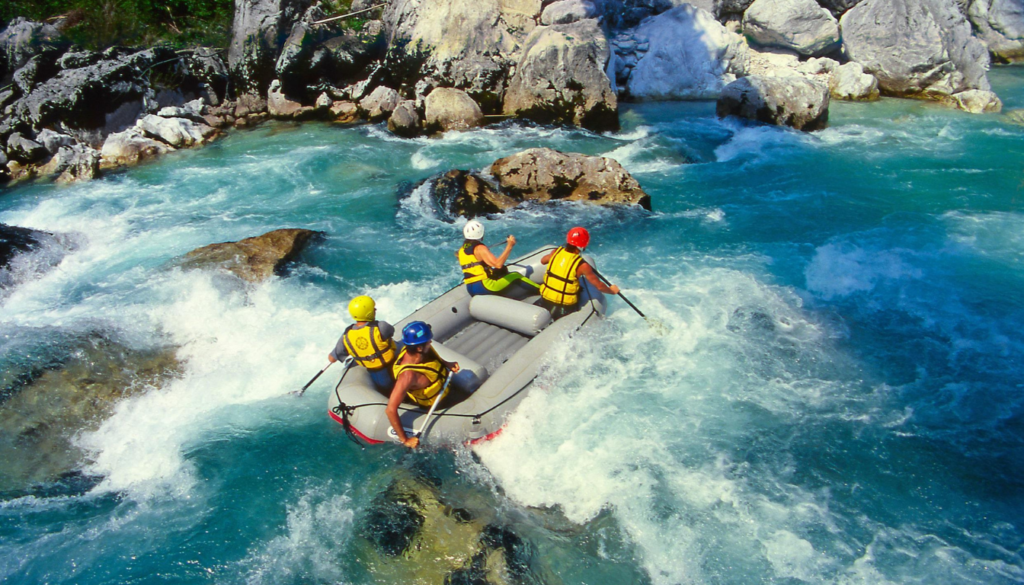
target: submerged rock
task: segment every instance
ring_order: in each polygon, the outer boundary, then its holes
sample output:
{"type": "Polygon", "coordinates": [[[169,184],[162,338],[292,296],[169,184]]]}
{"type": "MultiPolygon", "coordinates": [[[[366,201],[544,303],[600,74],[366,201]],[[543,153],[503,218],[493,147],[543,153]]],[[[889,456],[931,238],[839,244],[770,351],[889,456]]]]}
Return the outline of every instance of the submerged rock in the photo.
{"type": "Polygon", "coordinates": [[[749,76],[736,81],[726,87],[715,106],[718,117],[736,116],[770,124],[790,126],[799,130],[813,131],[827,127],[828,118],[829,92],[827,87],[804,78],[795,76],[775,77],[749,76]]]}
{"type": "Polygon", "coordinates": [[[208,245],[189,252],[182,263],[183,268],[217,267],[230,271],[242,279],[251,282],[258,282],[264,280],[277,272],[289,261],[296,257],[311,239],[320,233],[311,230],[301,229],[278,229],[259,236],[244,239],[237,242],[228,242],[208,245]]]}
{"type": "Polygon", "coordinates": [[[605,205],[614,204],[639,205],[647,210],[651,208],[650,197],[641,188],[638,182],[615,160],[603,157],[561,152],[546,148],[533,148],[495,161],[490,169],[504,193],[519,201],[528,200],[543,201],[560,200],[580,201],[605,205]]]}
{"type": "Polygon", "coordinates": [[[7,398],[0,403],[0,457],[5,463],[4,473],[0,473],[0,492],[22,491],[39,482],[52,482],[82,466],[86,456],[72,442],[77,433],[98,428],[102,421],[112,413],[116,403],[122,399],[161,385],[180,372],[180,365],[171,348],[134,350],[99,334],[61,348],[65,353],[57,358],[57,363],[38,370],[25,372],[19,377],[3,377],[5,385],[0,394],[7,398]]]}

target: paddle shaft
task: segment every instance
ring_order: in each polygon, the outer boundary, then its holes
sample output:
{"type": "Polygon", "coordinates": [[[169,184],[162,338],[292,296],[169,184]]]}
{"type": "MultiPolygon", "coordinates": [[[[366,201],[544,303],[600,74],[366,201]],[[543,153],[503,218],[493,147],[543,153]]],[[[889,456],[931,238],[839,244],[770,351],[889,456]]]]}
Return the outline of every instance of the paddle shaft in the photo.
{"type": "MultiPolygon", "coordinates": [[[[619,291],[618,296],[624,301],[635,311],[642,317],[645,319],[647,318],[645,314],[637,307],[626,297],[619,291]]],[[[611,286],[611,282],[606,279],[597,269],[592,266],[590,267],[600,280],[601,280],[607,285],[611,286]]]]}

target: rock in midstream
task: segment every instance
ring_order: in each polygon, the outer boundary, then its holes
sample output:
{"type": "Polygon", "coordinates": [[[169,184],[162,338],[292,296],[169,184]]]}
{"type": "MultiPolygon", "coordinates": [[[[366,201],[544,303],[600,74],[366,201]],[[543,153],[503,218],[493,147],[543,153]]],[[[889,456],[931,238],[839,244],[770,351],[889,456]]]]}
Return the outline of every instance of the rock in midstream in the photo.
{"type": "Polygon", "coordinates": [[[173,348],[132,349],[103,335],[95,334],[59,348],[65,353],[43,367],[5,367],[0,378],[0,459],[5,462],[4,472],[0,474],[0,492],[19,492],[39,483],[56,481],[62,476],[81,468],[86,457],[73,443],[75,434],[96,429],[112,412],[118,401],[159,386],[181,372],[173,348]]]}
{"type": "Polygon", "coordinates": [[[259,282],[278,272],[291,260],[295,258],[313,237],[322,233],[305,229],[279,229],[254,237],[246,238],[236,242],[216,243],[199,248],[188,253],[181,262],[182,268],[198,268],[217,267],[228,271],[249,282],[259,282]]]}
{"type": "Polygon", "coordinates": [[[725,87],[715,106],[718,117],[736,116],[770,124],[790,126],[799,130],[811,131],[826,128],[828,121],[829,95],[828,87],[799,76],[773,77],[749,76],[737,80],[725,87]]]}

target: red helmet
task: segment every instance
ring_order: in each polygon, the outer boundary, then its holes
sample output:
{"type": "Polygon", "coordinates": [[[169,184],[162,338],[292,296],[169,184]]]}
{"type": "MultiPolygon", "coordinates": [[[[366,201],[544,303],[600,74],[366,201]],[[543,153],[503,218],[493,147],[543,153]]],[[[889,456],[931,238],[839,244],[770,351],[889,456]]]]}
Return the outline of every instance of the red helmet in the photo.
{"type": "Polygon", "coordinates": [[[582,227],[574,227],[567,233],[567,243],[577,248],[582,249],[588,245],[590,237],[588,231],[582,227]]]}

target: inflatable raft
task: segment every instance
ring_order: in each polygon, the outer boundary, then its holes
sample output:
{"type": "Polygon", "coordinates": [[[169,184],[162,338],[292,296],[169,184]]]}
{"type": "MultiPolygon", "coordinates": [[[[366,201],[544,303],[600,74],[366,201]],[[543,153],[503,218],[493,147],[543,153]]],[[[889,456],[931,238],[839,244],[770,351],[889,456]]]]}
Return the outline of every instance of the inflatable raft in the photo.
{"type": "MultiPolygon", "coordinates": [[[[452,377],[450,392],[427,422],[427,410],[405,401],[398,410],[405,432],[411,437],[427,423],[420,437],[422,443],[477,443],[497,436],[509,415],[524,398],[538,373],[546,353],[580,328],[604,317],[606,298],[585,279],[581,279],[580,299],[575,312],[554,322],[547,310],[534,304],[540,297],[510,298],[493,295],[470,297],[464,284],[455,287],[396,324],[396,335],[409,321],[423,321],[431,325],[434,337],[433,347],[444,360],[458,362],[461,370],[452,377]]],[[[328,402],[329,415],[357,437],[371,444],[399,441],[385,414],[388,397],[373,385],[365,367],[350,367],[330,396],[328,402]]],[[[508,264],[508,268],[518,272],[538,283],[542,282],[545,269],[539,260],[555,247],[549,246],[537,250],[508,264]]],[[[592,258],[584,257],[593,266],[592,258]]]]}

